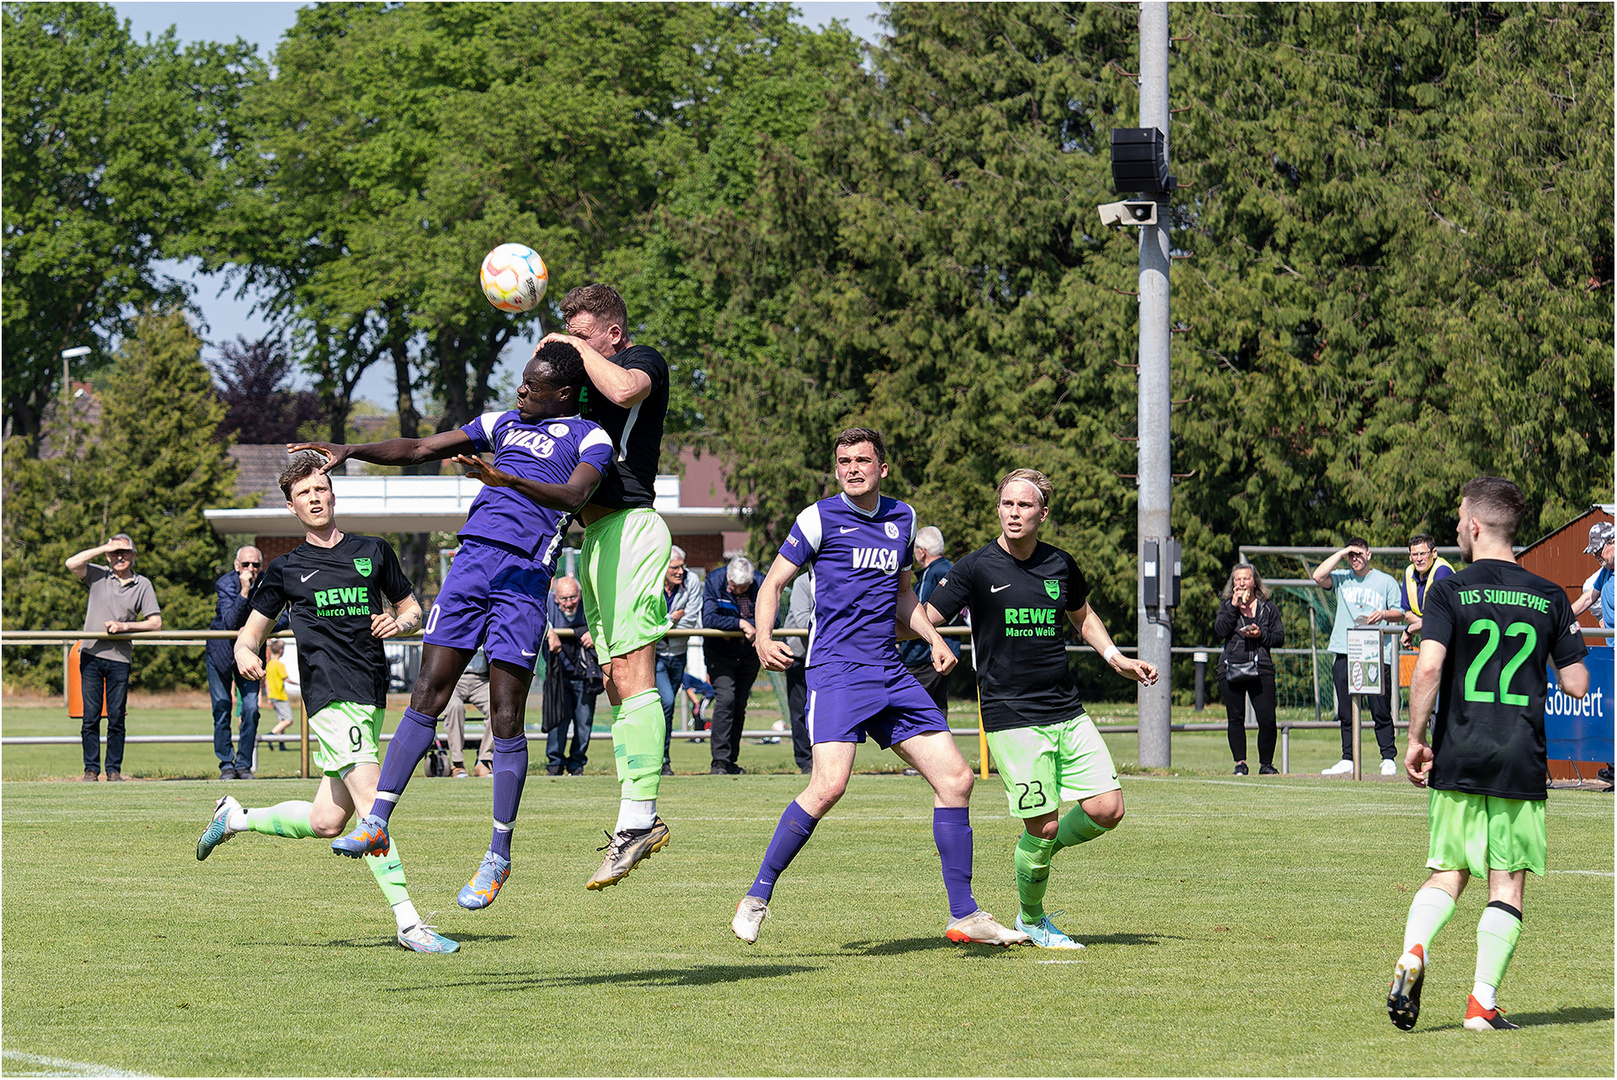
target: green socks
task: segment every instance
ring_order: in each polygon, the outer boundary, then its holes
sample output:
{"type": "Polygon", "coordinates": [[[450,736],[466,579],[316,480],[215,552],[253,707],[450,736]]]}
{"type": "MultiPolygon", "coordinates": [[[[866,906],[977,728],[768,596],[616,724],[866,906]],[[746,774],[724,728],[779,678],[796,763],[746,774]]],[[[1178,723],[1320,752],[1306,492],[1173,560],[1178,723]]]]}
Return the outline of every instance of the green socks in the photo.
{"type": "Polygon", "coordinates": [[[1435,887],[1424,887],[1417,891],[1412,901],[1406,923],[1403,950],[1406,954],[1417,944],[1421,945],[1423,953],[1429,954],[1431,942],[1447,923],[1456,909],[1456,902],[1446,891],[1435,887]]]}
{"type": "Polygon", "coordinates": [[[1522,928],[1522,920],[1519,912],[1503,902],[1495,901],[1489,904],[1482,914],[1476,932],[1478,947],[1473,993],[1482,1007],[1490,1009],[1496,1006],[1495,995],[1514,953],[1522,928]]]}
{"type": "Polygon", "coordinates": [[[396,841],[390,838],[390,849],[386,855],[372,853],[364,856],[364,861],[376,880],[391,907],[409,900],[405,877],[396,841]]]}
{"type": "Polygon", "coordinates": [[[1055,840],[1046,840],[1024,832],[1017,843],[1014,856],[1016,883],[1024,922],[1033,923],[1044,917],[1043,901],[1046,891],[1051,858],[1059,842],[1055,840]]]}
{"type": "Polygon", "coordinates": [[[622,799],[636,801],[656,800],[660,784],[665,728],[660,699],[654,687],[625,698],[620,706],[614,707],[612,731],[616,769],[622,788],[622,799]]]}
{"type": "Polygon", "coordinates": [[[310,824],[311,803],[306,801],[288,801],[265,808],[244,810],[245,822],[243,831],[251,831],[263,834],[295,839],[311,838],[316,835],[310,824]]]}
{"type": "Polygon", "coordinates": [[[1060,820],[1056,840],[1056,850],[1085,843],[1105,834],[1108,830],[1098,825],[1078,806],[1074,806],[1072,810],[1060,820]]]}

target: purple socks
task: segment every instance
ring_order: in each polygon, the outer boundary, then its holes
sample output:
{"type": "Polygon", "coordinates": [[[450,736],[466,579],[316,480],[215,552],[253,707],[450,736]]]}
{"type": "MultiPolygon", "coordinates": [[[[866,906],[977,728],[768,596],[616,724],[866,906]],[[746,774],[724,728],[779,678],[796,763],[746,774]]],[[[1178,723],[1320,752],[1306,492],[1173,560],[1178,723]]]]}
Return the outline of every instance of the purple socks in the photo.
{"type": "Polygon", "coordinates": [[[783,813],[765,853],[761,868],[748,894],[768,902],[778,877],[789,865],[808,840],[818,821],[793,800],[783,813]]]}
{"type": "Polygon", "coordinates": [[[510,859],[512,826],[516,818],[529,763],[528,741],[524,734],[509,738],[496,737],[493,741],[493,818],[495,823],[489,851],[506,859],[510,859]]]}
{"type": "Polygon", "coordinates": [[[378,782],[378,793],[392,793],[393,799],[377,798],[370,813],[384,822],[389,820],[398,796],[402,795],[417,765],[436,740],[436,719],[407,707],[384,756],[378,782]]]}
{"type": "Polygon", "coordinates": [[[943,876],[952,918],[960,918],[970,914],[978,908],[971,889],[973,850],[972,831],[969,820],[969,808],[934,808],[933,836],[940,855],[943,876]]]}

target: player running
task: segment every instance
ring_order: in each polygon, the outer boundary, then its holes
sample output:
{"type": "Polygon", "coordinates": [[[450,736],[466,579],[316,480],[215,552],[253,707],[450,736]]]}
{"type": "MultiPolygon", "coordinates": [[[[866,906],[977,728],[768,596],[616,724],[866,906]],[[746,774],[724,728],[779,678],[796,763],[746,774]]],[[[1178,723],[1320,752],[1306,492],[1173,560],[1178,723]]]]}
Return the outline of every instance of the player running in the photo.
{"type": "Polygon", "coordinates": [[[514,410],[484,414],[461,428],[418,439],[394,439],[365,445],[297,444],[325,452],[327,472],[349,458],[381,464],[405,465],[450,458],[484,483],[459,534],[462,545],[427,620],[420,673],[383,763],[375,805],[351,833],[333,842],[335,852],[354,857],[389,848],[388,821],[414,770],[436,739],[436,725],[472,655],[482,646],[489,661],[490,722],[493,732],[493,827],[489,849],[456,900],[464,909],[482,909],[493,902],[510,873],[512,832],[528,770],[525,706],[535,661],[545,630],[546,604],[554,563],[572,515],[600,480],[612,455],[611,441],[598,426],[576,415],[585,371],[578,350],[564,343],[541,344],[527,365],[514,410]],[[466,452],[494,453],[490,466],[466,452]]]}
{"type": "Polygon", "coordinates": [[[765,668],[784,672],[795,660],[785,643],[771,639],[783,587],[804,564],[814,563],[814,622],[806,656],[807,720],[813,756],[810,785],[784,810],[752,887],[739,903],[731,927],[738,939],[755,943],[777,880],[848,787],[858,744],[872,737],[918,771],[934,789],[933,833],[941,860],[951,919],[945,933],[951,941],[1006,945],[1026,943],[1029,935],[1007,929],[978,906],[970,888],[973,849],[968,807],[974,776],[954,743],[943,712],[903,665],[894,643],[897,623],[906,624],[931,647],[934,668],[947,673],[957,660],[915,599],[909,567],[917,525],[911,506],[879,494],[880,481],[888,475],[883,438],[875,431],[856,427],[840,433],[834,443],[835,474],[843,492],[815,503],[800,513],[766,577],[757,600],[757,650],[765,668]]]}
{"type": "MultiPolygon", "coordinates": [[[[210,823],[197,842],[196,855],[202,861],[237,832],[248,831],[297,839],[339,836],[354,812],[369,813],[377,793],[379,736],[385,712],[388,666],[381,640],[414,630],[422,613],[392,547],[377,537],[343,533],[334,523],[335,501],[320,454],[296,454],[278,479],[289,508],[306,529],[304,543],[269,564],[250,598],[251,611],[234,644],[235,663],[245,679],[257,680],[265,673],[260,654],[264,638],[282,612],[290,607],[290,623],[298,648],[298,665],[310,729],[319,741],[313,759],[324,774],[313,802],[291,801],[248,811],[231,795],[220,799],[210,823]]],[[[453,953],[459,946],[424,923],[411,902],[397,849],[385,846],[365,860],[396,915],[399,944],[418,952],[453,953]]]]}
{"type": "Polygon", "coordinates": [[[1472,874],[1486,878],[1490,898],[1478,922],[1475,975],[1462,1026],[1478,1032],[1517,1029],[1497,1007],[1496,995],[1521,934],[1525,872],[1545,873],[1547,845],[1545,814],[1547,661],[1556,665],[1561,691],[1578,699],[1588,691],[1587,652],[1563,588],[1518,566],[1512,546],[1526,508],[1525,498],[1513,481],[1481,476],[1463,486],[1457,540],[1469,567],[1429,587],[1424,606],[1422,640],[1412,681],[1405,773],[1412,784],[1429,789],[1429,878],[1413,898],[1386,1005],[1393,1025],[1407,1032],[1416,1026],[1430,943],[1448,922],[1472,874]]]}
{"type": "Polygon", "coordinates": [[[656,349],[630,342],[626,305],[616,290],[602,283],[569,290],[560,305],[568,332],[543,339],[570,343],[582,353],[589,385],[584,415],[604,427],[616,449],[616,459],[579,517],[586,526],[579,574],[585,612],[611,706],[614,753],[621,794],[619,816],[605,846],[603,863],[585,885],[590,891],[612,886],[669,841],[669,829],[657,814],[665,727],[655,680],[655,645],[668,629],[661,583],[673,549],[668,527],[654,510],[655,482],[669,394],[669,365],[656,349]]]}
{"type": "Polygon", "coordinates": [[[1123,656],[1088,602],[1089,584],[1070,554],[1037,539],[1048,514],[1054,486],[1046,476],[1032,469],[1016,469],[998,483],[996,508],[1003,531],[999,538],[956,563],[925,605],[928,618],[937,626],[965,607],[970,608],[981,717],[992,759],[997,766],[1014,816],[1026,826],[1013,857],[1021,909],[1014,925],[1040,947],[1062,949],[1084,948],[1057,927],[1043,905],[1052,857],[1056,852],[1104,836],[1125,816],[1123,796],[1109,751],[1083,706],[1069,670],[1059,611],[1116,672],[1138,683],[1153,684],[1159,675],[1151,664],[1123,656]],[[1077,802],[1063,818],[1059,813],[1062,801],[1077,802]]]}

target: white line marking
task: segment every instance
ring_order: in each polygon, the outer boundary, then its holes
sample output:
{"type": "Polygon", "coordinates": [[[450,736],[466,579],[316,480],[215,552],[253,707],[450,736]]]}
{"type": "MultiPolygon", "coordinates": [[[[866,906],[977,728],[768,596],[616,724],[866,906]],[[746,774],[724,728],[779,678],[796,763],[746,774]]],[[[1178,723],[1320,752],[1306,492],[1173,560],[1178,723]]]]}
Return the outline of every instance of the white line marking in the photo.
{"type": "Polygon", "coordinates": [[[1547,872],[1551,874],[1562,874],[1581,875],[1611,877],[1617,876],[1617,872],[1609,871],[1585,870],[1548,870],[1547,872]]]}
{"type": "Polygon", "coordinates": [[[151,1075],[112,1066],[81,1062],[38,1055],[7,1049],[0,1052],[0,1056],[7,1064],[5,1071],[8,1075],[25,1076],[121,1077],[143,1077],[151,1075]]]}
{"type": "Polygon", "coordinates": [[[1048,960],[1036,961],[1039,964],[1076,964],[1082,962],[1077,960],[1057,959],[1048,960]]]}

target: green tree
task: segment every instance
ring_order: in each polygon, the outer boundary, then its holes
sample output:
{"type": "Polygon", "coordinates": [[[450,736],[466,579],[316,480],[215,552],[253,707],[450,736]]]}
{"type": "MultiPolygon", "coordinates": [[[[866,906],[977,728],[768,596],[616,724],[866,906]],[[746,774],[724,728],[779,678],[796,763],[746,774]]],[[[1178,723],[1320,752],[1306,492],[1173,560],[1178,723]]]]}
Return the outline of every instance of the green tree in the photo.
{"type": "MultiPolygon", "coordinates": [[[[108,390],[100,396],[100,420],[92,427],[82,423],[65,443],[70,452],[60,458],[30,459],[20,436],[5,443],[4,558],[4,624],[7,629],[78,629],[84,616],[85,589],[62,565],[69,554],[99,544],[116,531],[129,533],[140,551],[136,570],[152,579],[168,629],[204,628],[214,615],[214,581],[229,556],[203,516],[203,509],[243,505],[234,496],[235,465],[215,433],[226,409],[214,396],[210,375],[200,358],[202,343],[181,313],[148,311],[134,320],[133,333],[115,356],[108,390]]],[[[200,648],[155,646],[137,649],[131,685],[152,689],[203,684],[200,648]]],[[[5,656],[7,678],[37,687],[60,688],[56,649],[10,649],[5,656]]]]}
{"type": "MultiPolygon", "coordinates": [[[[1178,622],[1201,636],[1237,543],[1334,543],[1346,528],[1385,544],[1451,529],[1458,485],[1481,471],[1517,476],[1549,529],[1611,489],[1611,9],[1593,5],[1219,5],[1174,7],[1172,155],[1184,186],[1165,211],[1175,252],[1173,353],[1175,532],[1185,543],[1186,603],[1178,622]]],[[[895,5],[871,70],[839,69],[819,113],[800,136],[765,139],[756,178],[736,207],[715,193],[679,216],[668,261],[696,266],[708,307],[684,318],[706,336],[706,417],[734,468],[736,492],[758,500],[755,543],[768,552],[798,506],[824,492],[830,432],[863,421],[887,432],[895,455],[894,487],[964,550],[994,534],[989,488],[1011,466],[1036,465],[1057,483],[1051,538],[1081,554],[1108,622],[1125,633],[1133,603],[1136,233],[1099,230],[1093,206],[1111,199],[1106,130],[1137,123],[1135,12],[1103,5],[895,5]]]]}
{"type": "Polygon", "coordinates": [[[277,77],[254,88],[246,107],[258,154],[238,159],[228,208],[210,242],[209,266],[235,266],[243,282],[268,287],[277,313],[303,331],[305,365],[317,376],[337,427],[359,372],[385,355],[410,379],[398,387],[402,430],[411,425],[412,389],[426,389],[443,405],[439,430],[465,422],[489,405],[490,377],[507,342],[539,318],[554,319],[553,304],[517,319],[491,309],[476,286],[477,260],[496,243],[515,240],[534,246],[548,262],[552,302],[569,287],[605,277],[626,281],[639,270],[641,239],[651,213],[683,173],[701,164],[736,95],[775,74],[772,57],[812,34],[791,25],[784,4],[475,5],[421,3],[400,6],[326,5],[305,9],[275,54],[277,77]]]}
{"type": "MultiPolygon", "coordinates": [[[[99,346],[129,331],[128,313],[159,298],[172,302],[184,296],[184,287],[154,270],[157,259],[184,254],[183,237],[210,213],[220,190],[220,163],[237,149],[231,117],[241,86],[262,67],[247,44],[178,47],[171,33],[150,44],[136,44],[108,4],[8,3],[0,9],[3,31],[4,134],[3,391],[7,434],[24,437],[27,453],[35,453],[43,410],[60,388],[62,349],[73,345],[99,346]]],[[[105,362],[105,352],[76,362],[81,372],[105,362]]]]}

